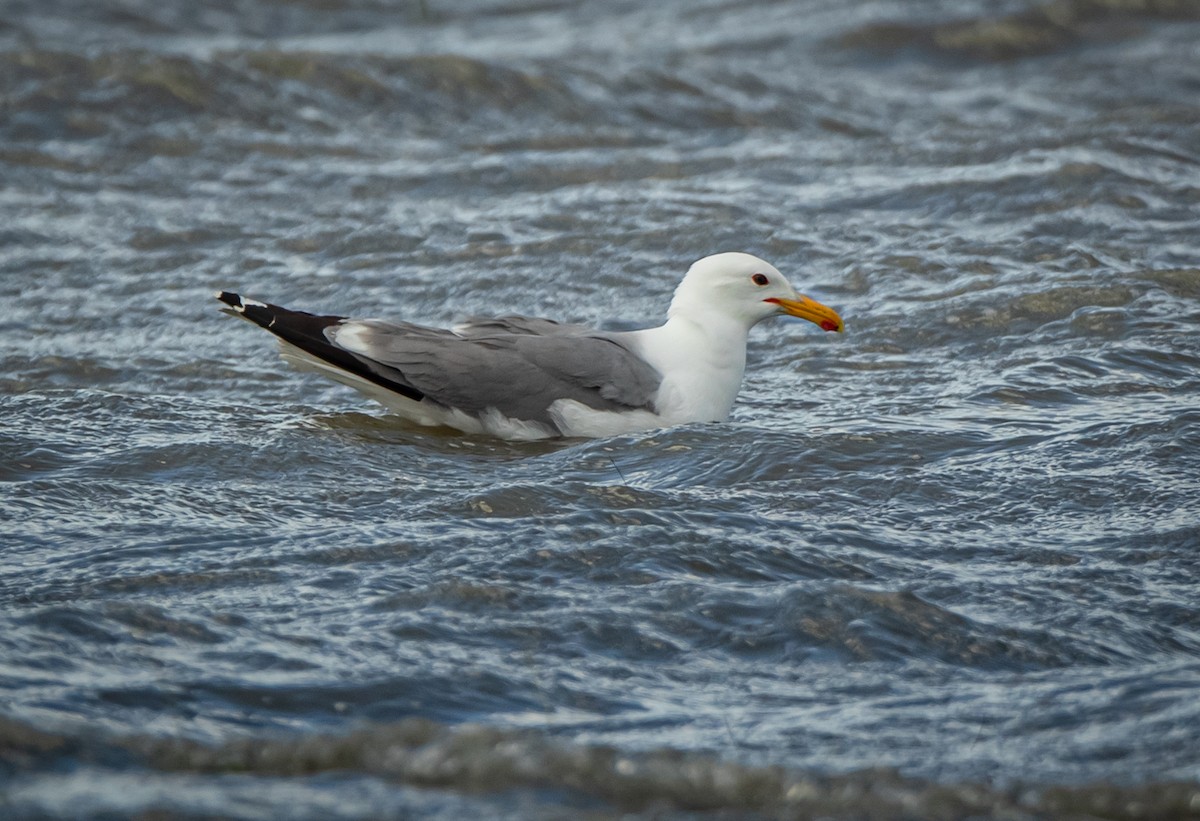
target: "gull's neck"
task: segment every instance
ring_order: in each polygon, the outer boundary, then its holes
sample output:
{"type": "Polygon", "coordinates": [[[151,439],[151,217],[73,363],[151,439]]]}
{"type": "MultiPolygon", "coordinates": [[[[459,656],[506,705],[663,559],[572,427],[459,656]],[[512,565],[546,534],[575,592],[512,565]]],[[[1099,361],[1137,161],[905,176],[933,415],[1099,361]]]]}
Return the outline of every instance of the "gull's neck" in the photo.
{"type": "Polygon", "coordinates": [[[745,367],[748,326],[739,319],[711,311],[698,312],[678,309],[674,302],[665,325],[633,333],[641,355],[664,376],[656,400],[657,413],[669,424],[709,421],[723,421],[728,418],[741,384],[745,367]]]}

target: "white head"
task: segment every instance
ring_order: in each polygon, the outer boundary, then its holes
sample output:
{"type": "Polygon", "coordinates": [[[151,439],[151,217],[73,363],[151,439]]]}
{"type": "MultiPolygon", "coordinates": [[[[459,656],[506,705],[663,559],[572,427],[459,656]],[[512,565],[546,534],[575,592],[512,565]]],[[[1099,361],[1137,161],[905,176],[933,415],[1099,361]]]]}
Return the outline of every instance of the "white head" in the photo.
{"type": "Polygon", "coordinates": [[[745,253],[729,252],[706,257],[693,264],[676,290],[668,313],[669,317],[682,316],[702,324],[720,319],[737,322],[748,329],[764,319],[781,314],[796,316],[810,321],[829,331],[842,331],[844,326],[840,317],[831,309],[798,293],[775,267],[761,259],[745,253]]]}

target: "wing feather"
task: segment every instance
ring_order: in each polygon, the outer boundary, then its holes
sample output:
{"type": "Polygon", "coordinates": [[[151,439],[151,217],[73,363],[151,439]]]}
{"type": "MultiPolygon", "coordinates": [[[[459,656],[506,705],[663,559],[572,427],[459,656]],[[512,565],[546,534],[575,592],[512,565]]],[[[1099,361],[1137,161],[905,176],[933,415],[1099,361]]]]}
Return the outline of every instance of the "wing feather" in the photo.
{"type": "Polygon", "coordinates": [[[475,323],[467,335],[407,324],[372,320],[347,320],[325,329],[325,335],[340,348],[403,375],[404,380],[425,395],[426,401],[476,414],[492,408],[511,418],[553,424],[549,409],[556,400],[571,399],[598,410],[619,411],[636,409],[651,410],[661,377],[656,370],[620,342],[620,335],[589,332],[545,320],[505,317],[490,323],[475,323]]]}

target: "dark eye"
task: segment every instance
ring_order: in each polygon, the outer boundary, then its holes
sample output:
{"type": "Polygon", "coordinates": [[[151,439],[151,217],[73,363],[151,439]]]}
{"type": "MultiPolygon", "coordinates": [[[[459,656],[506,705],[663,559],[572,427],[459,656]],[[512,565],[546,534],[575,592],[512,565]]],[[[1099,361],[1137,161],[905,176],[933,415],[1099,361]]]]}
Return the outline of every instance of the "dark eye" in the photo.
{"type": "Polygon", "coordinates": [[[754,273],[751,278],[753,283],[760,286],[764,286],[769,284],[769,280],[767,276],[761,273],[754,273]]]}

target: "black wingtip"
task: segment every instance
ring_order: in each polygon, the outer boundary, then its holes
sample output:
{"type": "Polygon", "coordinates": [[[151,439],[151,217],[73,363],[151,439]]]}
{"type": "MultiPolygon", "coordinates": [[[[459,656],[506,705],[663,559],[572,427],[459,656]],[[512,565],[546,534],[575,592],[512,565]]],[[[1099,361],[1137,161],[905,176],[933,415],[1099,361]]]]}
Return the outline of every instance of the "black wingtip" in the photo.
{"type": "Polygon", "coordinates": [[[425,394],[403,381],[403,375],[399,370],[357,355],[334,344],[325,336],[325,328],[344,322],[344,317],[332,315],[318,315],[284,308],[252,299],[244,299],[237,293],[219,290],[214,297],[229,307],[221,311],[252,322],[269,331],[285,342],[312,356],[348,373],[386,388],[414,401],[421,401],[425,394]]]}
{"type": "Polygon", "coordinates": [[[244,307],[239,295],[235,293],[226,291],[220,291],[215,295],[217,299],[235,309],[240,310],[244,307]]]}

